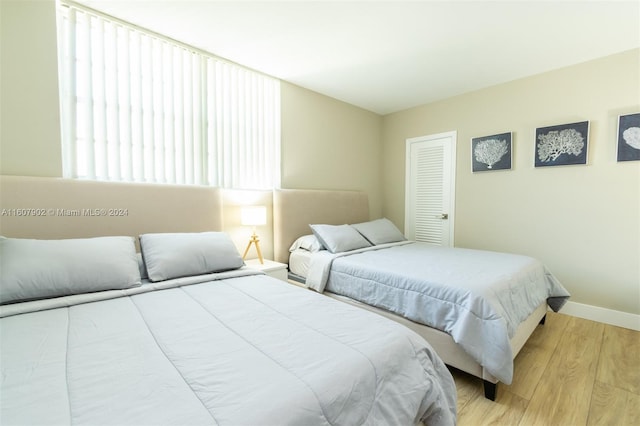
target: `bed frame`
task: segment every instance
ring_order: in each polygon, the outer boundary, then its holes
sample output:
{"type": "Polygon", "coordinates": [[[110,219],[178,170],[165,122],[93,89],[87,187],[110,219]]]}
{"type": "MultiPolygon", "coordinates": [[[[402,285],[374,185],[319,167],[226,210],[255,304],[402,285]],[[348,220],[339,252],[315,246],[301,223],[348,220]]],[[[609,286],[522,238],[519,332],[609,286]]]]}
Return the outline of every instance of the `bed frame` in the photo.
{"type": "MultiPolygon", "coordinates": [[[[366,193],[353,191],[332,191],[283,189],[274,191],[274,246],[275,260],[282,263],[288,263],[289,253],[288,249],[298,237],[311,233],[308,225],[314,223],[335,224],[356,223],[370,220],[366,193]]],[[[447,365],[466,372],[483,379],[485,397],[495,401],[498,380],[487,372],[446,333],[409,320],[387,311],[361,303],[345,297],[325,292],[328,296],[377,313],[405,325],[420,335],[428,341],[447,365]]],[[[547,310],[546,303],[542,303],[520,326],[511,341],[514,358],[538,325],[543,324],[547,310]]]]}
{"type": "MultiPolygon", "coordinates": [[[[138,240],[138,236],[145,233],[162,232],[192,232],[221,231],[223,223],[223,205],[221,189],[205,186],[105,182],[46,177],[29,177],[0,175],[0,235],[15,238],[53,239],[86,238],[104,236],[131,236],[138,240]]],[[[343,200],[340,196],[336,198],[342,206],[327,206],[323,209],[318,209],[319,220],[329,209],[352,221],[366,220],[368,216],[367,196],[363,194],[351,194],[343,200]],[[349,205],[354,196],[357,201],[352,210],[343,207],[349,205]]],[[[303,232],[292,228],[292,232],[303,232]]],[[[295,206],[289,210],[295,213],[295,206]]]]}

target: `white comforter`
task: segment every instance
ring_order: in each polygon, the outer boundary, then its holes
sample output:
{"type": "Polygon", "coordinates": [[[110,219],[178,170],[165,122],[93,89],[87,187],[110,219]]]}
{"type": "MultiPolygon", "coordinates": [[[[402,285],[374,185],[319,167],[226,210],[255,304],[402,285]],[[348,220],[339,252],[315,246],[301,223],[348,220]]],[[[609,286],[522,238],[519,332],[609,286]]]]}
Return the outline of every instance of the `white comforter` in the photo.
{"type": "Polygon", "coordinates": [[[306,282],[308,286],[320,292],[326,290],[396,313],[415,321],[446,332],[468,353],[491,374],[504,383],[510,384],[513,376],[513,357],[510,340],[519,324],[531,314],[545,300],[557,312],[570,295],[541,262],[530,257],[503,253],[457,248],[448,248],[413,242],[401,242],[336,254],[321,250],[312,257],[306,282]]]}
{"type": "Polygon", "coordinates": [[[26,304],[28,312],[20,313],[15,306],[0,320],[1,352],[0,424],[5,425],[21,424],[134,425],[168,424],[259,425],[411,425],[421,419],[431,425],[455,424],[456,390],[448,370],[425,341],[412,332],[384,318],[276,280],[264,274],[208,281],[184,286],[179,279],[154,291],[115,292],[109,299],[86,303],[87,296],[26,304]],[[52,306],[71,305],[48,309],[47,302],[52,306]]]}

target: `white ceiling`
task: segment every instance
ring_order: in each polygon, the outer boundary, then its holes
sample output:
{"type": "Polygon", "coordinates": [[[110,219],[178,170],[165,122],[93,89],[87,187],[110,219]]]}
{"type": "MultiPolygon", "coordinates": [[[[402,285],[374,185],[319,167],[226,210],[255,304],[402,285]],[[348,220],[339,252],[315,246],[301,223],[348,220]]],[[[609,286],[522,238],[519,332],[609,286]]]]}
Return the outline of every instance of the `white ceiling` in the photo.
{"type": "Polygon", "coordinates": [[[640,47],[640,1],[308,1],[120,0],[78,0],[82,4],[210,52],[216,55],[295,84],[381,114],[393,112],[497,84],[640,47]]]}

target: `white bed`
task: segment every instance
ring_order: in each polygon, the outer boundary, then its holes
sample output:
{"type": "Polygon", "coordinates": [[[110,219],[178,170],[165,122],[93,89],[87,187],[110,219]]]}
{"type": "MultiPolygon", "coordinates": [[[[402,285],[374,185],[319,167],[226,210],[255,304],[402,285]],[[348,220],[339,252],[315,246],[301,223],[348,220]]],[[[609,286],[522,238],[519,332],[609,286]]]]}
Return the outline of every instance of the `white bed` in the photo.
{"type": "Polygon", "coordinates": [[[337,425],[372,424],[455,424],[456,396],[452,378],[441,360],[422,338],[398,324],[243,267],[238,251],[219,229],[220,207],[215,189],[199,187],[172,187],[81,182],[58,179],[1,177],[2,209],[14,209],[3,218],[0,261],[3,268],[0,313],[0,424],[248,424],[337,425]],[[127,216],[64,216],[63,212],[78,209],[129,209],[127,216]],[[137,256],[133,236],[139,236],[144,262],[137,256]],[[172,218],[165,233],[166,213],[172,218]],[[50,208],[61,211],[47,216],[50,208]]]}
{"type": "MultiPolygon", "coordinates": [[[[365,195],[359,192],[335,191],[279,190],[274,193],[275,252],[278,262],[293,262],[291,279],[306,281],[313,288],[329,296],[381,314],[413,329],[428,340],[447,364],[484,379],[485,397],[494,400],[499,379],[509,384],[512,376],[513,360],[537,325],[543,322],[550,294],[559,296],[555,308],[561,305],[569,295],[538,261],[521,256],[459,249],[447,249],[407,242],[361,247],[335,255],[326,250],[308,255],[297,249],[289,261],[289,247],[299,237],[310,233],[309,224],[356,224],[368,221],[368,208],[365,195]],[[534,289],[524,298],[505,308],[496,299],[512,298],[514,289],[525,289],[530,282],[534,289]],[[445,292],[455,298],[444,305],[424,305],[422,299],[440,299],[445,292]],[[467,279],[479,273],[495,286],[485,290],[477,279],[467,279]],[[405,293],[414,294],[417,287],[424,288],[417,298],[404,298],[405,293]],[[423,264],[429,257],[439,264],[437,268],[423,264]],[[438,280],[442,277],[457,280],[456,286],[438,280]],[[504,281],[503,277],[521,282],[516,286],[504,281]],[[343,204],[342,211],[336,211],[331,207],[343,204]],[[430,270],[439,270],[441,277],[434,276],[430,270]],[[478,322],[483,326],[476,329],[470,326],[478,322]],[[440,265],[448,264],[454,267],[446,269],[440,265]],[[465,313],[466,321],[462,322],[461,312],[465,313]],[[464,304],[475,309],[459,308],[464,304]],[[465,270],[467,262],[475,264],[465,270]],[[498,285],[504,294],[497,293],[498,285]]],[[[338,232],[339,227],[326,227],[332,232],[338,232]]]]}

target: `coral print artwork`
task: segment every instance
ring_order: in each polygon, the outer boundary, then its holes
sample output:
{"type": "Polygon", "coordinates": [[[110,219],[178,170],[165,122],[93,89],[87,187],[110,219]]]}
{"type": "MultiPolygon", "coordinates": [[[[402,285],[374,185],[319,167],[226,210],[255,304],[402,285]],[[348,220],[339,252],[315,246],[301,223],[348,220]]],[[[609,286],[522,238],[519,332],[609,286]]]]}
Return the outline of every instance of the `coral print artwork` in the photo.
{"type": "Polygon", "coordinates": [[[622,115],[619,117],[618,124],[617,161],[629,161],[640,160],[640,113],[633,113],[635,114],[622,115]]]}
{"type": "Polygon", "coordinates": [[[502,170],[511,169],[512,165],[512,133],[503,133],[495,135],[475,138],[472,138],[472,172],[496,170],[502,170]]]}
{"type": "Polygon", "coordinates": [[[539,128],[536,129],[535,161],[535,167],[583,164],[587,164],[587,156],[589,121],[539,128]]]}

